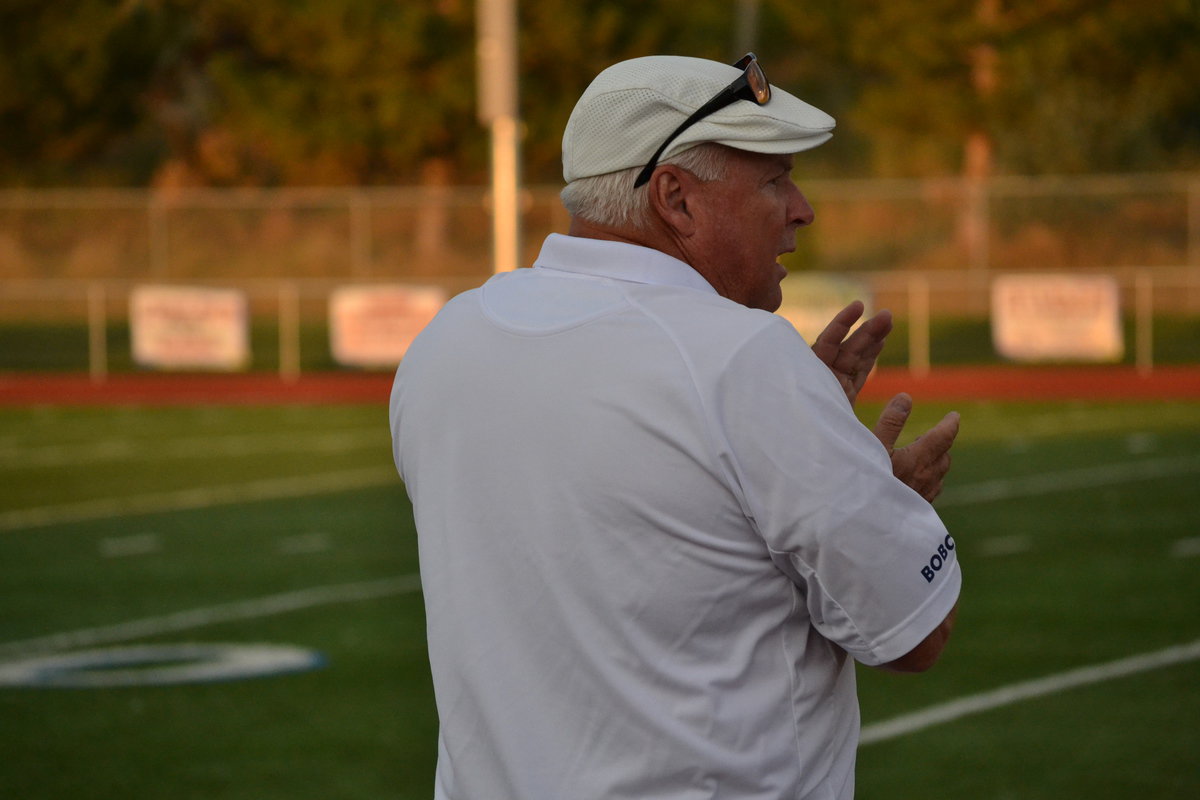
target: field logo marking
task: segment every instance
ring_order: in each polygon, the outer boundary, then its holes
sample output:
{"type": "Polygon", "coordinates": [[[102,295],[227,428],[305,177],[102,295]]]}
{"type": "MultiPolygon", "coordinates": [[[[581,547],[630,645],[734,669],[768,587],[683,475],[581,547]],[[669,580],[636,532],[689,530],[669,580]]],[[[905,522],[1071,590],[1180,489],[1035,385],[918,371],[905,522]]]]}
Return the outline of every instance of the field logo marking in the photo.
{"type": "Polygon", "coordinates": [[[111,625],[84,629],[0,644],[0,661],[36,654],[106,644],[118,643],[220,623],[261,618],[325,605],[375,599],[418,591],[420,587],[419,575],[411,574],[384,579],[319,587],[272,595],[254,599],[129,621],[111,625]]]}
{"type": "MultiPolygon", "coordinates": [[[[258,618],[330,604],[372,599],[420,591],[419,575],[411,574],[381,580],[320,587],[105,626],[0,644],[0,665],[0,671],[19,659],[28,659],[35,655],[81,647],[130,641],[139,638],[192,629],[217,623],[258,618]]],[[[866,745],[917,732],[930,727],[1026,700],[1155,669],[1200,659],[1200,640],[1103,664],[1089,666],[972,695],[864,727],[859,744],[866,745]]]]}
{"type": "Polygon", "coordinates": [[[262,644],[207,644],[158,644],[71,652],[36,656],[0,663],[0,686],[28,688],[99,688],[172,685],[220,682],[293,674],[321,668],[327,663],[322,653],[288,645],[262,644]]]}
{"type": "Polygon", "coordinates": [[[1101,664],[1088,666],[968,696],[863,727],[859,744],[864,745],[882,741],[917,732],[924,729],[1026,700],[1165,667],[1200,659],[1200,639],[1189,643],[1101,664]]]}

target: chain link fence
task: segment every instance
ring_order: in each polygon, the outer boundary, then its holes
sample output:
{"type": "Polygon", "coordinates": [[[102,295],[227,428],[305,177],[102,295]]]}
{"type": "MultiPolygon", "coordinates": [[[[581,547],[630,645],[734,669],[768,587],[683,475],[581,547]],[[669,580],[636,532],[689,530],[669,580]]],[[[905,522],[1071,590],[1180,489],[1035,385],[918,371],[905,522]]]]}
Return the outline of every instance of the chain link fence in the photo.
{"type": "MultiPolygon", "coordinates": [[[[239,288],[247,294],[251,317],[252,369],[289,371],[336,369],[326,340],[329,293],[343,284],[393,283],[438,286],[450,295],[480,284],[492,273],[488,193],[481,187],[149,191],[141,190],[0,190],[0,371],[90,369],[96,374],[135,369],[128,354],[128,297],[134,286],[149,283],[239,288]]],[[[818,216],[797,238],[798,250],[784,258],[789,270],[850,277],[867,287],[875,306],[893,309],[899,328],[884,359],[920,368],[945,363],[996,361],[988,335],[989,290],[994,276],[1006,273],[1109,274],[1119,281],[1129,363],[1200,363],[1200,174],[993,179],[984,185],[955,180],[800,181],[818,216]]],[[[534,187],[523,192],[522,266],[531,263],[546,233],[566,231],[569,221],[553,187],[534,187]]]]}

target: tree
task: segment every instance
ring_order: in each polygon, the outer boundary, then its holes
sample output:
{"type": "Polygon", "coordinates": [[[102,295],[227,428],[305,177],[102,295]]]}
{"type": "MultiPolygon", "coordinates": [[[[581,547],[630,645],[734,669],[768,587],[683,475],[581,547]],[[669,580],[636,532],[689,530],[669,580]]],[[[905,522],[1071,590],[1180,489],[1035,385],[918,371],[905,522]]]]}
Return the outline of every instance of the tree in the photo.
{"type": "MultiPolygon", "coordinates": [[[[9,184],[316,185],[485,182],[487,174],[488,134],[475,117],[474,0],[132,0],[117,4],[108,0],[7,0],[0,9],[0,179],[9,184]]],[[[1192,86],[1200,65],[1200,0],[886,0],[798,4],[784,0],[760,0],[755,48],[775,83],[835,115],[840,122],[836,141],[803,160],[809,174],[928,175],[1177,169],[1200,165],[1200,95],[1192,86]]],[[[677,53],[733,61],[740,3],[733,0],[532,0],[520,3],[520,107],[526,131],[522,156],[528,183],[559,181],[559,138],[574,101],[597,72],[619,59],[655,53],[677,53]]]]}
{"type": "Polygon", "coordinates": [[[1009,10],[1001,22],[1007,51],[996,119],[998,158],[1007,170],[1018,173],[1193,169],[1200,166],[1200,95],[1194,85],[1200,68],[1200,4],[1194,0],[1166,0],[1149,4],[1138,0],[1023,2],[1009,10]]]}
{"type": "Polygon", "coordinates": [[[1200,157],[1200,99],[1192,79],[1200,67],[1200,4],[1195,0],[978,0],[968,4],[953,0],[849,0],[806,13],[805,24],[837,33],[838,43],[823,45],[839,59],[835,68],[853,73],[854,97],[845,98],[850,113],[843,115],[852,134],[870,141],[870,172],[882,175],[964,174],[980,179],[994,172],[1032,173],[1177,168],[1197,164],[1200,157]]]}
{"type": "Polygon", "coordinates": [[[0,178],[9,184],[72,183],[91,180],[121,183],[143,179],[163,155],[162,141],[155,136],[143,102],[169,42],[173,21],[137,4],[116,7],[102,0],[73,0],[51,3],[34,0],[9,0],[0,7],[0,143],[0,178]]]}
{"type": "Polygon", "coordinates": [[[731,53],[734,5],[732,1],[663,0],[650,5],[639,0],[544,0],[520,4],[519,66],[521,79],[520,109],[527,131],[524,161],[530,182],[561,182],[561,136],[574,103],[591,80],[604,68],[623,59],[656,54],[688,55],[733,62],[741,53],[731,53]]]}
{"type": "MultiPolygon", "coordinates": [[[[474,125],[473,109],[470,10],[463,2],[443,2],[433,9],[424,4],[349,0],[310,0],[292,3],[210,0],[190,3],[195,24],[172,66],[168,97],[185,100],[191,111],[173,149],[173,162],[194,181],[207,184],[389,184],[419,180],[430,160],[470,162],[471,150],[463,147],[461,131],[474,125]]],[[[169,102],[160,105],[164,126],[169,125],[169,102]]]]}

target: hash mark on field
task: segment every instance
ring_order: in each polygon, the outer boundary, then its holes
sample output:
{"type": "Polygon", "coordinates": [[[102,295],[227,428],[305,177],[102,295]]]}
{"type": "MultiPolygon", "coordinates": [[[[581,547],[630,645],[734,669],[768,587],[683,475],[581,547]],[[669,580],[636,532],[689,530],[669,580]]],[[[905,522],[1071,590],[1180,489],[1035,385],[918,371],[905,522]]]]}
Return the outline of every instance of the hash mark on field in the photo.
{"type": "Polygon", "coordinates": [[[152,533],[116,537],[103,538],[99,543],[100,555],[106,558],[115,558],[151,554],[161,549],[159,537],[152,533]]]}
{"type": "Polygon", "coordinates": [[[410,574],[384,579],[312,588],[267,596],[255,599],[196,609],[105,626],[84,629],[19,641],[0,643],[0,660],[32,654],[128,641],[220,623],[256,619],[325,605],[374,599],[418,591],[420,587],[419,575],[410,574]]]}
{"type": "Polygon", "coordinates": [[[1174,542],[1169,553],[1173,557],[1182,558],[1200,556],[1200,537],[1180,539],[1174,542]]]}
{"type": "Polygon", "coordinates": [[[0,512],[0,532],[10,532],[51,525],[122,517],[131,515],[199,509],[238,503],[289,498],[393,484],[399,486],[399,479],[393,469],[367,468],[296,477],[267,479],[245,483],[112,498],[0,512]]]}
{"type": "Polygon", "coordinates": [[[1028,535],[1013,535],[989,537],[978,542],[979,554],[986,557],[993,557],[1018,554],[1029,551],[1032,547],[1032,541],[1028,535]]]}
{"type": "Polygon", "coordinates": [[[331,542],[326,534],[319,532],[315,532],[286,537],[278,540],[277,546],[280,553],[288,555],[309,554],[324,552],[331,548],[331,542]]]}
{"type": "Polygon", "coordinates": [[[1127,452],[1134,455],[1145,454],[1157,449],[1158,445],[1158,438],[1155,434],[1147,433],[1134,433],[1127,436],[1125,441],[1127,452]]]}

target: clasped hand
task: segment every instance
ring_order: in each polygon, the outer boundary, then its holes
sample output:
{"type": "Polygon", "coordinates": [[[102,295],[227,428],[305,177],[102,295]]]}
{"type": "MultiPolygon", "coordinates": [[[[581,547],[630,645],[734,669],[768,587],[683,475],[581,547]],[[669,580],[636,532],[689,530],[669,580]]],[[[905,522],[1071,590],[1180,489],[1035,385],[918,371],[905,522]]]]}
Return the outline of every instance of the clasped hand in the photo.
{"type": "MultiPolygon", "coordinates": [[[[928,431],[902,449],[895,446],[912,410],[912,399],[907,393],[899,393],[887,403],[873,430],[890,455],[894,475],[931,502],[941,493],[945,477],[951,466],[950,450],[958,433],[960,419],[957,412],[951,412],[928,431]]],[[[837,314],[812,345],[813,352],[831,370],[853,405],[876,361],[893,326],[890,311],[881,311],[850,333],[851,329],[865,311],[861,301],[854,301],[837,314]]]]}

